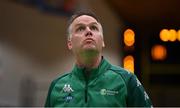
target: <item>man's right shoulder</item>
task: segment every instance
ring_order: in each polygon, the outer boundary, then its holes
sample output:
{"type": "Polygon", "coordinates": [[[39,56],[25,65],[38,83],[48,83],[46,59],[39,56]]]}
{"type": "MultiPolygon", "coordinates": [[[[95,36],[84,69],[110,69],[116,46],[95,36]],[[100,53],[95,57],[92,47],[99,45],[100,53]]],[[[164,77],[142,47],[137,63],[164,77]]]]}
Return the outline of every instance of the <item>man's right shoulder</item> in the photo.
{"type": "Polygon", "coordinates": [[[67,81],[69,77],[67,77],[71,74],[70,73],[66,73],[64,74],[59,76],[51,82],[49,89],[48,94],[45,105],[47,107],[51,106],[51,101],[50,100],[51,94],[56,84],[60,81],[67,81]]]}
{"type": "Polygon", "coordinates": [[[69,73],[67,73],[60,75],[52,81],[51,86],[54,86],[57,82],[61,81],[65,81],[68,80],[69,76],[70,75],[71,75],[70,71],[69,73]]]}

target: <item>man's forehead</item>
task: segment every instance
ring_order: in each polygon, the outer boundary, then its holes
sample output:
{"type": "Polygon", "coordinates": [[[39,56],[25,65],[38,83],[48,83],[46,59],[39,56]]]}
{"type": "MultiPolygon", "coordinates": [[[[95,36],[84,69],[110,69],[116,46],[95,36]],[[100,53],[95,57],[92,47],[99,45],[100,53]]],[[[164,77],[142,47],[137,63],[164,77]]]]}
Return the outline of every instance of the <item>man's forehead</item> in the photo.
{"type": "Polygon", "coordinates": [[[72,23],[77,24],[81,24],[85,23],[86,24],[90,23],[94,23],[98,24],[97,20],[94,18],[90,16],[86,15],[82,15],[78,17],[71,23],[74,24],[72,23]]]}

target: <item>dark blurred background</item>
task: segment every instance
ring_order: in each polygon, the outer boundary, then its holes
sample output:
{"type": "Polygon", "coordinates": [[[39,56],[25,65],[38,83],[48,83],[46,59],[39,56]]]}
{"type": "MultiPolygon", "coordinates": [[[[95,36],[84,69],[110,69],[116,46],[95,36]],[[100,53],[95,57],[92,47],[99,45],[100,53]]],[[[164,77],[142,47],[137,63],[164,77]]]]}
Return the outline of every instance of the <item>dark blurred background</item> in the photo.
{"type": "Polygon", "coordinates": [[[74,59],[71,53],[67,48],[66,41],[67,38],[66,33],[67,20],[74,11],[84,9],[90,9],[94,11],[101,21],[104,31],[104,37],[106,46],[103,53],[105,57],[111,62],[116,65],[122,66],[137,75],[152,100],[154,106],[164,107],[167,106],[180,106],[180,93],[179,95],[180,87],[180,23],[179,0],[152,0],[148,1],[138,0],[1,0],[0,3],[0,106],[43,106],[47,95],[49,85],[52,80],[62,74],[70,71],[73,65],[74,59]]]}

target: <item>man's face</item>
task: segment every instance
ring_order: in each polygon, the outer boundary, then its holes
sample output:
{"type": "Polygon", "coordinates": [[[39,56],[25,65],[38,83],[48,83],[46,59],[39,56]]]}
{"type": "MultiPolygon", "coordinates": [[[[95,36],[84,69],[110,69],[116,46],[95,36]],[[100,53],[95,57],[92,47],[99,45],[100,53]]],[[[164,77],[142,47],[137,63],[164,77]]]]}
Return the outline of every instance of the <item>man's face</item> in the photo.
{"type": "Polygon", "coordinates": [[[102,47],[104,47],[104,45],[102,29],[101,25],[92,17],[87,15],[84,15],[77,17],[72,23],[70,26],[70,35],[71,35],[69,40],[68,41],[68,48],[74,52],[72,53],[78,54],[82,52],[89,52],[87,51],[94,52],[92,51],[101,53],[100,52],[102,51],[102,47]]]}

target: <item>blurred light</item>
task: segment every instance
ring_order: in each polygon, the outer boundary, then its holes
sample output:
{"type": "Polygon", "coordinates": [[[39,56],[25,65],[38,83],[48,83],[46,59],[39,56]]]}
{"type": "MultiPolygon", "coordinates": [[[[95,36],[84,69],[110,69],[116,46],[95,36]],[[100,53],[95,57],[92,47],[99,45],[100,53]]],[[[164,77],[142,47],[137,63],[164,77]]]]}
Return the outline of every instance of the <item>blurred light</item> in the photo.
{"type": "Polygon", "coordinates": [[[164,60],[166,58],[167,54],[167,50],[164,46],[160,45],[154,45],[151,49],[151,55],[154,60],[164,60]]]}
{"type": "Polygon", "coordinates": [[[179,40],[180,42],[180,30],[178,30],[177,33],[177,40],[179,40]]]}
{"type": "Polygon", "coordinates": [[[133,56],[129,55],[127,56],[123,59],[123,64],[125,69],[126,69],[132,73],[134,73],[134,60],[133,56]]]}
{"type": "Polygon", "coordinates": [[[125,29],[124,36],[124,42],[126,46],[133,46],[133,45],[135,41],[135,34],[133,30],[131,29],[127,29],[126,31],[125,29]]]}
{"type": "Polygon", "coordinates": [[[164,29],[160,31],[160,39],[165,42],[167,42],[169,40],[170,34],[168,30],[166,29],[164,29]]]}
{"type": "Polygon", "coordinates": [[[169,33],[170,35],[169,40],[173,42],[176,41],[177,34],[176,31],[177,30],[171,29],[170,28],[169,33]]]}

